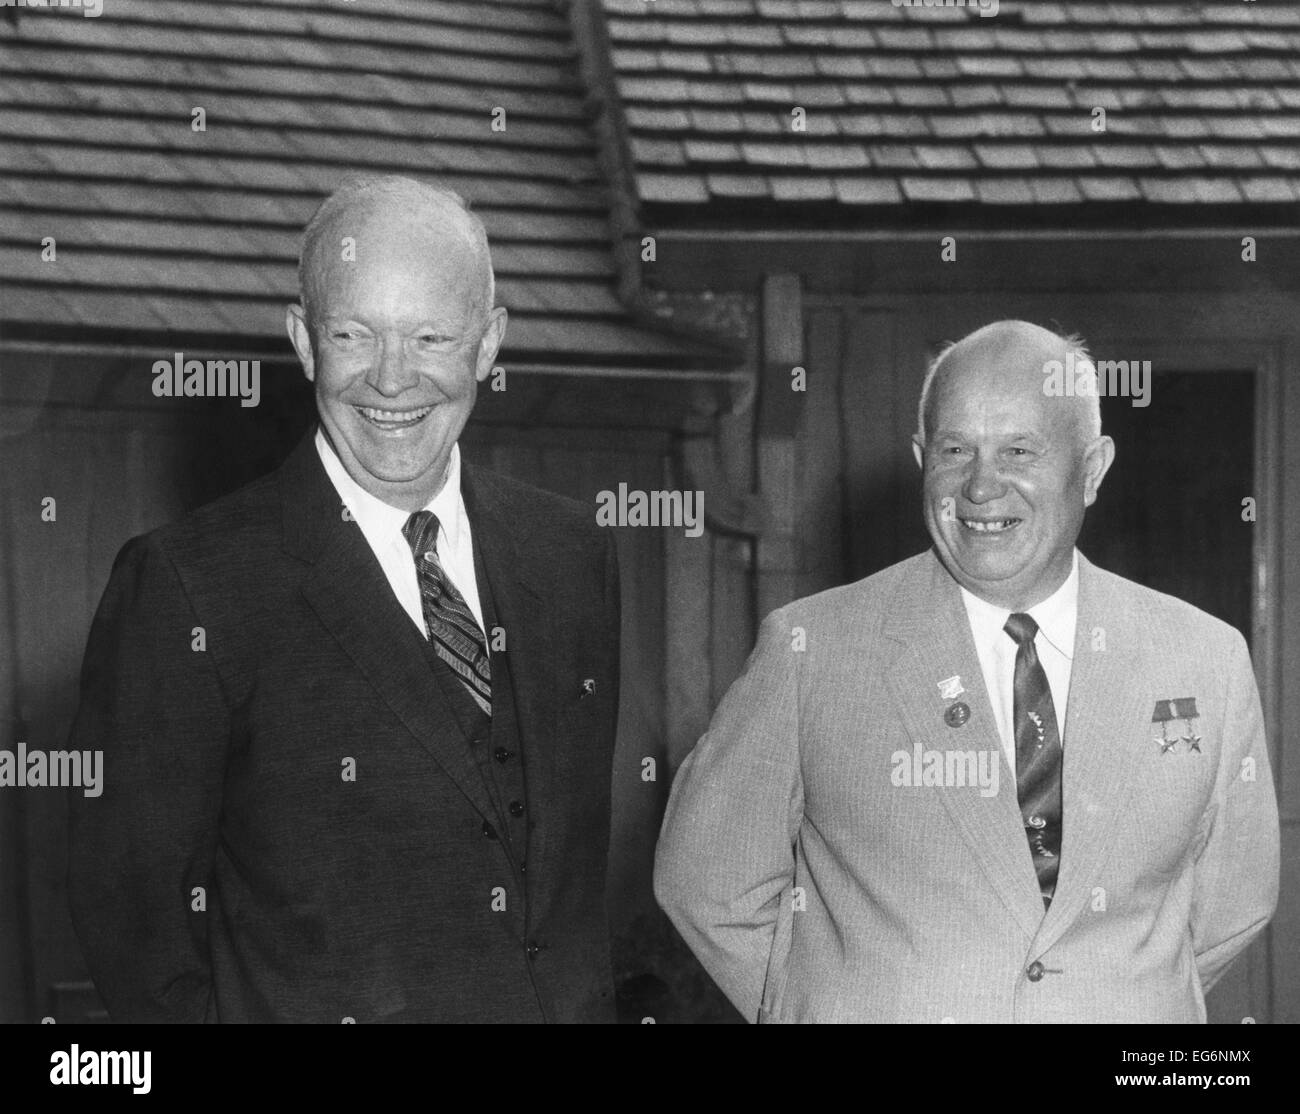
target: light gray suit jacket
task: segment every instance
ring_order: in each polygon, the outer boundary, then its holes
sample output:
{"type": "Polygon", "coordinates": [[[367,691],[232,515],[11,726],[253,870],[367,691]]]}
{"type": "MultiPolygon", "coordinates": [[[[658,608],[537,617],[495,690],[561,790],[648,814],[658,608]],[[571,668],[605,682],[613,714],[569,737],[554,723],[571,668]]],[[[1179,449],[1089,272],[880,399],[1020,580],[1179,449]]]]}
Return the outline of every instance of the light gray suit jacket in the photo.
{"type": "Polygon", "coordinates": [[[1078,623],[1063,741],[1063,839],[1056,895],[1046,915],[959,588],[929,551],[859,582],[794,602],[768,616],[746,668],[722,702],[708,731],[676,775],[657,853],[655,884],[658,899],[713,978],[748,1020],[769,1021],[945,1022],[1202,1022],[1205,991],[1264,927],[1276,905],[1279,868],[1278,820],[1258,694],[1244,639],[1237,631],[1187,604],[1102,571],[1080,556],[1078,623]],[[949,726],[938,682],[958,675],[971,716],[963,726],[949,726]],[[1195,699],[1196,719],[1153,723],[1158,701],[1195,699]],[[969,783],[980,752],[999,765],[998,793],[969,783]],[[947,784],[909,784],[916,769],[941,767],[947,784]]]}

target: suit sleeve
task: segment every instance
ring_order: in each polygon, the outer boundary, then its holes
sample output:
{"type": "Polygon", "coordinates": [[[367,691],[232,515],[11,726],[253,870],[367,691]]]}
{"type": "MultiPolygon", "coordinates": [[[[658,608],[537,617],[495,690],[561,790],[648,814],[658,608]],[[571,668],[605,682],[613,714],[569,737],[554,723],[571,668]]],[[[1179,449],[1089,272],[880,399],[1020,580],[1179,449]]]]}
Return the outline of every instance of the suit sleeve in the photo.
{"type": "Polygon", "coordinates": [[[795,867],[793,848],[802,817],[803,797],[798,748],[798,654],[792,648],[791,631],[784,612],[775,612],[765,621],[745,670],[721,702],[709,729],[680,768],[672,788],[656,856],[655,889],[657,899],[710,975],[746,1019],[755,1022],[760,1012],[780,903],[793,882],[795,867]]]}
{"type": "Polygon", "coordinates": [[[1276,906],[1279,882],[1279,839],[1278,814],[1265,738],[1260,700],[1244,639],[1234,633],[1223,729],[1225,733],[1209,835],[1197,858],[1191,925],[1197,965],[1203,988],[1208,990],[1267,924],[1276,906]]]}
{"type": "Polygon", "coordinates": [[[80,701],[69,746],[103,753],[102,795],[70,797],[69,889],[72,918],[93,979],[115,1022],[200,1022],[209,1016],[211,977],[206,917],[217,914],[215,894],[205,893],[208,912],[194,909],[193,887],[209,889],[231,721],[210,651],[194,648],[199,619],[191,607],[174,566],[155,537],[132,540],[120,552],[91,628],[81,674],[80,701]]]}

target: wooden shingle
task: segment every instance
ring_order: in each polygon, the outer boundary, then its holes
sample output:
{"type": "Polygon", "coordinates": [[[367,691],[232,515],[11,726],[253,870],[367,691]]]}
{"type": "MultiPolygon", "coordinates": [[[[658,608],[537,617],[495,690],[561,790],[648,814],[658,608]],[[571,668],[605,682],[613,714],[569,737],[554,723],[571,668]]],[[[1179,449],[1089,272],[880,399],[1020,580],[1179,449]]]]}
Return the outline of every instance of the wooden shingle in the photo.
{"type": "Polygon", "coordinates": [[[1187,219],[1198,201],[1218,206],[1287,204],[1300,185],[1294,142],[1300,134],[1300,6],[1213,0],[1201,3],[1067,3],[1062,0],[1002,0],[996,19],[971,7],[899,7],[876,0],[806,3],[795,0],[759,0],[754,4],[601,0],[610,35],[622,50],[648,49],[656,42],[694,43],[731,82],[709,98],[710,116],[701,121],[702,98],[654,73],[638,71],[639,84],[620,83],[625,123],[634,141],[660,122],[699,156],[676,168],[634,142],[632,172],[648,214],[659,224],[672,225],[674,205],[688,205],[692,223],[702,220],[699,174],[720,179],[707,219],[720,227],[768,227],[782,206],[796,226],[803,206],[820,225],[828,218],[827,191],[855,222],[864,203],[880,207],[879,221],[896,220],[887,209],[917,201],[967,204],[973,220],[984,206],[1081,207],[1105,219],[1115,203],[1159,208],[1167,220],[1187,219]],[[805,136],[837,137],[843,158],[786,142],[794,106],[806,108],[805,136]],[[867,166],[856,155],[861,140],[888,140],[871,146],[867,166]],[[1224,150],[1223,158],[1202,152],[1208,140],[1224,150]],[[1105,131],[1097,131],[1097,109],[1107,112],[1105,131]],[[779,203],[764,183],[781,181],[779,203]]]}
{"type": "MultiPolygon", "coordinates": [[[[0,318],[31,336],[68,327],[136,334],[230,334],[232,343],[285,349],[283,306],[296,297],[296,257],[301,229],[319,201],[350,172],[395,173],[436,178],[462,194],[483,219],[492,245],[500,301],[512,312],[503,357],[542,366],[723,367],[731,358],[720,349],[667,332],[620,301],[611,205],[570,18],[550,0],[386,0],[384,4],[322,5],[311,0],[114,0],[104,19],[70,18],[66,12],[9,11],[0,23],[0,249],[0,318]],[[40,260],[41,238],[58,241],[57,262],[40,260]],[[195,107],[206,113],[202,131],[191,126],[195,107]],[[505,109],[505,130],[492,127],[496,109],[505,109]]],[[[667,41],[663,47],[630,46],[620,61],[634,69],[639,54],[654,59],[645,77],[659,82],[662,67],[708,77],[713,55],[667,41]]],[[[639,92],[686,98],[691,89],[680,79],[639,92]]],[[[662,161],[666,142],[645,137],[639,154],[662,161]]],[[[692,182],[699,200],[710,197],[702,176],[692,182]]],[[[666,192],[679,199],[684,189],[675,179],[666,192]]]]}

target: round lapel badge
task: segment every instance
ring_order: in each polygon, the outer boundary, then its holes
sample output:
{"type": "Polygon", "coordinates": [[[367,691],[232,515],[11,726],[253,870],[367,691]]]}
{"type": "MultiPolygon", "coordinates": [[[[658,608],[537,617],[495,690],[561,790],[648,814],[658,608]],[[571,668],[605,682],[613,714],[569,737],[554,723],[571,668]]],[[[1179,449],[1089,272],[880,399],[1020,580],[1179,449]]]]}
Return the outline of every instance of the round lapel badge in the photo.
{"type": "Polygon", "coordinates": [[[970,710],[967,704],[959,701],[948,707],[944,714],[944,719],[948,726],[958,728],[964,725],[970,718],[970,710]]]}

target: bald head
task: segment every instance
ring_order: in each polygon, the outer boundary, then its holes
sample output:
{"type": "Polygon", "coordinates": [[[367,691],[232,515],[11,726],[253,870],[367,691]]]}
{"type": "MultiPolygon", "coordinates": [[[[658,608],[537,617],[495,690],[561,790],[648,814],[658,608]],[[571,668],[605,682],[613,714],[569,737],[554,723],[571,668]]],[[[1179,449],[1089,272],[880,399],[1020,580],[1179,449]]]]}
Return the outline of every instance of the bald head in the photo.
{"type": "Polygon", "coordinates": [[[484,316],[495,304],[495,284],[486,232],[480,219],[457,193],[437,185],[395,175],[351,177],[321,203],[304,230],[298,268],[298,277],[302,303],[310,319],[322,303],[322,292],[352,256],[368,249],[390,251],[396,246],[414,247],[421,240],[426,248],[444,248],[463,257],[467,268],[463,280],[471,285],[475,315],[484,316]],[[351,238],[352,251],[348,253],[344,240],[351,238]]]}
{"type": "Polygon", "coordinates": [[[321,430],[352,479],[374,497],[407,512],[425,507],[446,480],[455,446],[503,340],[508,316],[504,307],[494,306],[492,272],[484,228],[455,193],[403,177],[353,178],[323,203],[306,228],[300,262],[301,303],[286,307],[286,327],[307,379],[314,384],[321,430]]]}
{"type": "MultiPolygon", "coordinates": [[[[951,387],[957,377],[978,377],[980,390],[1019,393],[1046,399],[1049,367],[1055,362],[1062,365],[1072,364],[1084,374],[1095,377],[1095,368],[1080,337],[1064,337],[1024,320],[1002,320],[983,327],[947,347],[931,364],[922,388],[918,411],[918,435],[923,445],[933,425],[936,397],[951,387]]],[[[1096,392],[1052,398],[1073,428],[1081,446],[1101,436],[1100,397],[1096,392]]]]}
{"type": "Polygon", "coordinates": [[[955,581],[981,599],[1014,612],[1026,611],[1051,595],[1068,577],[1086,508],[1093,503],[1114,455],[1112,440],[1100,435],[1098,398],[1064,394],[1054,389],[1053,370],[1070,360],[1077,370],[1087,358],[1080,343],[1026,322],[1009,320],[983,327],[947,349],[932,366],[923,393],[913,450],[923,471],[924,514],[937,554],[955,581]]]}

